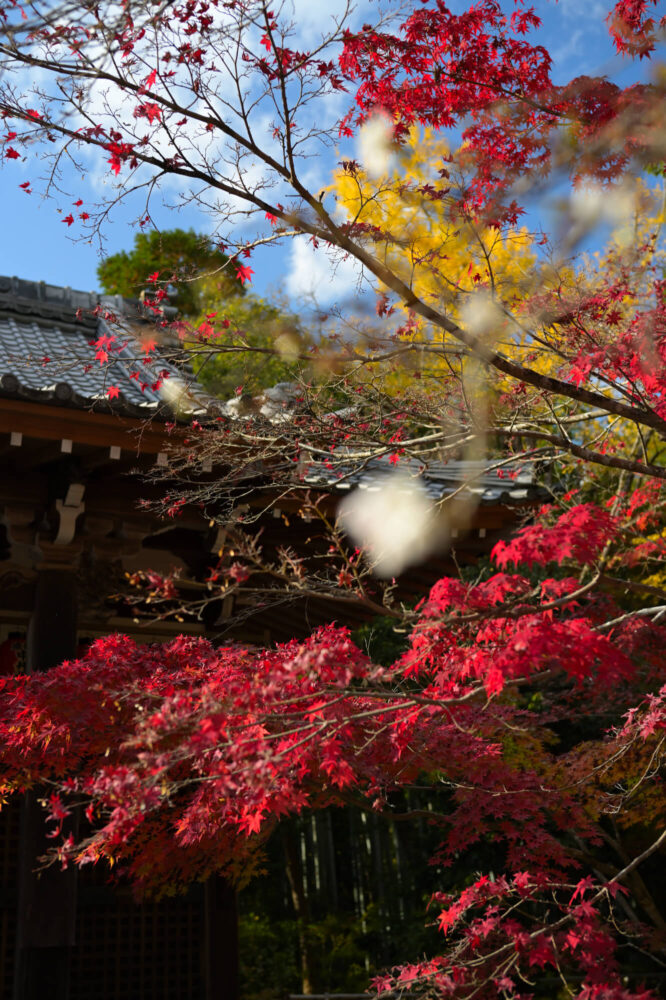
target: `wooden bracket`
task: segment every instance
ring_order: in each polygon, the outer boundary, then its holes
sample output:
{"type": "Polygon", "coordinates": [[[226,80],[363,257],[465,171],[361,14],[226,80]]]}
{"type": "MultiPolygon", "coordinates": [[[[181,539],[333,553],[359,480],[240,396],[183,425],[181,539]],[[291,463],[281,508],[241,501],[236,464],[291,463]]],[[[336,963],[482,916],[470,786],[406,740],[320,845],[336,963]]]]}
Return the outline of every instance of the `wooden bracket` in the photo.
{"type": "Polygon", "coordinates": [[[85,484],[73,483],[69,485],[64,501],[58,498],[55,504],[59,517],[58,531],[53,544],[60,546],[65,546],[71,543],[75,535],[77,518],[86,510],[82,499],[85,491],[85,484]]]}

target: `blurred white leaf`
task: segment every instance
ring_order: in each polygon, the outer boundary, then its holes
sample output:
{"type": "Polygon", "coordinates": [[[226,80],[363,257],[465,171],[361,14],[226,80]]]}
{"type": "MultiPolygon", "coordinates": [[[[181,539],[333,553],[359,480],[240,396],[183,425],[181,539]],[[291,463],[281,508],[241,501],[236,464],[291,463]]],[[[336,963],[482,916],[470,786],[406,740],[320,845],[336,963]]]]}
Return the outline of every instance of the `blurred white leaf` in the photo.
{"type": "Polygon", "coordinates": [[[363,124],[359,132],[357,141],[360,162],[368,177],[377,178],[388,173],[393,152],[393,133],[391,120],[384,114],[378,113],[363,124]]]}
{"type": "Polygon", "coordinates": [[[635,194],[630,185],[624,184],[608,187],[587,184],[574,188],[570,197],[569,210],[572,221],[585,229],[603,222],[613,225],[623,225],[633,216],[636,203],[635,194]]]}
{"type": "Polygon", "coordinates": [[[376,576],[388,578],[398,575],[408,566],[421,562],[443,542],[438,516],[433,502],[420,482],[403,474],[397,473],[391,476],[379,477],[367,486],[357,488],[343,501],[338,510],[338,518],[344,530],[356,544],[366,550],[376,576]]]}
{"type": "Polygon", "coordinates": [[[490,334],[497,334],[505,322],[505,316],[500,308],[491,296],[485,291],[479,291],[468,296],[461,310],[461,320],[463,327],[475,336],[484,337],[490,334]]]}

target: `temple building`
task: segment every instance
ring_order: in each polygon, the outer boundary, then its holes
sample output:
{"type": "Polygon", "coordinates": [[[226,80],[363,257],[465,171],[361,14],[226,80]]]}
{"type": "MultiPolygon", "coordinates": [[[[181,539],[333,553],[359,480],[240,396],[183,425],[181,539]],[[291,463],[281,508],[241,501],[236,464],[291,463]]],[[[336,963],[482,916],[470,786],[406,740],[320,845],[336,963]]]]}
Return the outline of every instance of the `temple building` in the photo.
{"type": "MultiPolygon", "coordinates": [[[[44,671],[82,652],[92,639],[119,630],[142,642],[159,642],[182,632],[268,643],[304,634],[316,623],[336,619],[354,625],[364,620],[365,610],[316,600],[254,610],[221,601],[204,623],[139,620],[126,603],[109,599],[130,573],[151,568],[162,573],[178,567],[184,579],[200,580],[217,557],[221,527],[195,509],[184,508],[175,527],[138,501],[158,495],[160,484],[145,480],[149,470],[168,466],[169,423],[206,417],[207,400],[190,392],[188,412],[174,415],[153,365],[137,360],[136,343],[152,321],[126,301],[15,278],[0,279],[0,673],[44,671]],[[99,365],[99,337],[129,338],[106,365],[99,365]]],[[[238,993],[238,947],[234,892],[221,879],[194,886],[181,897],[137,904],[129,886],[110,884],[103,870],[61,871],[54,866],[38,872],[37,860],[48,847],[38,793],[32,792],[0,811],[0,1000],[236,1000],[238,993]]],[[[474,479],[478,502],[461,551],[471,561],[516,525],[523,511],[542,498],[528,473],[511,481],[489,472],[474,479]]],[[[309,525],[298,517],[297,506],[284,501],[262,518],[264,545],[275,547],[287,541],[296,550],[307,545],[309,525]]],[[[438,576],[452,567],[448,556],[409,570],[401,584],[405,593],[421,597],[438,576]]],[[[428,489],[439,497],[455,489],[461,470],[451,463],[428,472],[428,489]]],[[[314,471],[310,486],[330,496],[333,508],[351,480],[342,485],[314,471]]]]}

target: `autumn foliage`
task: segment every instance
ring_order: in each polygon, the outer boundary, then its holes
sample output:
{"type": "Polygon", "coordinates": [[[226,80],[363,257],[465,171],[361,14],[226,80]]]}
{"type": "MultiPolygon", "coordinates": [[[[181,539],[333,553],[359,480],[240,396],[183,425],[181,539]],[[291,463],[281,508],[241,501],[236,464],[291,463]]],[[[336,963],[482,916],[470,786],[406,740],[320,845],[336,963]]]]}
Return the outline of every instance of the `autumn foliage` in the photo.
{"type": "MultiPolygon", "coordinates": [[[[446,795],[446,810],[428,816],[442,838],[434,862],[467,872],[456,894],[433,889],[430,911],[442,932],[439,954],[386,973],[376,988],[463,999],[539,997],[561,986],[582,1000],[645,1000],[658,994],[643,985],[665,965],[666,913],[658,885],[666,837],[661,779],[666,711],[663,659],[664,437],[666,430],[666,320],[662,205],[643,174],[663,178],[663,74],[625,88],[605,78],[582,77],[555,85],[548,51],[529,40],[540,19],[531,7],[480,0],[458,14],[441,2],[417,2],[361,28],[341,18],[311,53],[291,45],[286,13],[257,0],[187,3],[90,6],[58,23],[37,4],[24,19],[15,3],[0,7],[5,26],[0,57],[9,68],[39,68],[59,81],[25,99],[8,83],[0,91],[6,169],[44,148],[47,156],[94,155],[128,198],[167,175],[184,183],[229,229],[215,235],[236,287],[252,280],[251,255],[260,246],[297,237],[361,265],[377,296],[378,325],[357,324],[348,338],[335,329],[295,358],[297,400],[192,425],[183,450],[174,453],[164,509],[173,518],[189,502],[216,519],[255,487],[259,468],[326,527],[329,561],[313,575],[301,554],[285,549],[269,567],[256,538],[220,556],[207,581],[212,601],[271,577],[269,595],[337,597],[393,618],[408,647],[388,665],[377,664],[336,623],[271,650],[185,639],[150,648],[118,635],[94,642],[86,656],[41,675],[2,678],[0,725],[3,794],[44,787],[56,858],[63,864],[110,864],[130,875],[140,890],[169,890],[219,870],[241,882],[252,874],[266,838],[288,814],[350,802],[391,817],[400,792],[418,783],[446,795]],[[551,501],[473,571],[440,579],[414,609],[400,602],[391,580],[377,581],[364,539],[350,542],[312,497],[308,485],[323,468],[330,484],[384,460],[416,479],[431,464],[472,455],[511,477],[527,461],[547,483],[551,501]],[[575,183],[590,199],[583,212],[574,192],[557,239],[519,229],[526,196],[551,178],[575,183]],[[304,180],[311,153],[360,134],[377,146],[364,163],[346,154],[319,195],[304,180]],[[574,253],[593,222],[612,228],[604,252],[579,264],[574,253]],[[98,114],[87,107],[91,79],[116,96],[98,114]],[[465,868],[472,845],[493,850],[488,872],[465,868]],[[345,113],[327,126],[322,116],[343,97],[345,113]],[[196,479],[215,462],[225,470],[217,481],[196,479]],[[243,214],[262,229],[254,239],[237,222],[243,214]],[[68,823],[76,810],[86,815],[77,838],[68,823]]],[[[607,22],[619,54],[651,57],[666,19],[657,0],[619,0],[607,22]]],[[[196,328],[180,319],[173,329],[194,352],[250,350],[221,307],[196,328]]],[[[145,275],[157,331],[137,359],[156,362],[155,391],[167,380],[158,351],[173,272],[145,275]]],[[[151,576],[153,608],[178,597],[175,582],[151,576]]],[[[102,365],[118,346],[106,333],[95,344],[102,365]]],[[[101,221],[67,210],[66,228],[101,221]]]]}
{"type": "MultiPolygon", "coordinates": [[[[636,863],[620,866],[610,880],[585,874],[583,860],[604,845],[604,816],[612,813],[627,830],[650,815],[654,763],[666,722],[666,688],[660,687],[662,626],[624,613],[581,581],[581,574],[597,574],[601,549],[616,542],[622,525],[591,504],[575,507],[549,524],[528,527],[493,553],[499,568],[475,586],[442,579],[422,604],[407,652],[389,669],[372,664],[341,627],[326,627],[307,640],[264,651],[235,647],[214,649],[205,641],[181,638],[160,647],[139,646],[122,635],[96,641],[82,660],[66,663],[46,675],[4,678],[1,723],[6,791],[49,781],[48,814],[62,863],[115,861],[141,885],[164,888],[221,868],[240,880],[248,877],[262,840],[280,818],[303,809],[343,803],[350,789],[377,811],[390,810],[392,793],[434,773],[450,792],[450,812],[433,817],[441,827],[440,861],[450,866],[474,843],[490,838],[504,874],[482,875],[453,900],[435,892],[432,902],[446,943],[442,956],[400,971],[396,984],[434,986],[444,995],[502,995],[543,969],[582,976],[585,997],[639,996],[623,987],[615,954],[618,930],[639,948],[651,937],[649,927],[628,921],[616,898],[626,893],[636,863]],[[71,809],[84,805],[89,827],[83,841],[60,835],[71,809]],[[564,753],[553,736],[585,721],[592,740],[575,741],[564,753]],[[618,720],[617,728],[607,731],[608,713],[618,720]],[[539,569],[539,580],[522,574],[539,569]]],[[[663,841],[663,834],[646,851],[647,856],[663,841]]],[[[393,987],[388,976],[379,989],[393,987]]]]}

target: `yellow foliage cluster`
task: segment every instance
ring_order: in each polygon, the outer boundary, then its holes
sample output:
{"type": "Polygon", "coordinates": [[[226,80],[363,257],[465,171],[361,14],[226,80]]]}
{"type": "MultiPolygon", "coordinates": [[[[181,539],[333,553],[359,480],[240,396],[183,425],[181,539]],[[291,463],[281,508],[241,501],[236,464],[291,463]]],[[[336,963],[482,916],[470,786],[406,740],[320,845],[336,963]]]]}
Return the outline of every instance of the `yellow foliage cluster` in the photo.
{"type": "MultiPolygon", "coordinates": [[[[407,143],[397,153],[397,168],[379,179],[359,170],[339,169],[331,186],[337,201],[337,217],[352,226],[354,239],[371,243],[372,253],[408,286],[421,301],[484,337],[487,343],[516,355],[524,338],[521,325],[506,321],[533,289],[537,256],[532,236],[526,228],[511,230],[483,226],[459,210],[460,187],[464,182],[443,138],[430,130],[412,129],[407,143]]],[[[396,313],[399,322],[382,324],[389,333],[398,329],[399,341],[421,347],[416,354],[404,355],[373,374],[389,394],[401,393],[407,406],[413,392],[421,399],[439,396],[445,376],[453,368],[475,387],[479,380],[478,364],[462,357],[458,343],[437,327],[410,312],[409,307],[400,301],[396,313]],[[421,381],[414,384],[415,368],[421,381]]],[[[378,283],[378,294],[387,291],[378,283]]],[[[358,375],[367,380],[367,372],[358,375]]]]}
{"type": "Polygon", "coordinates": [[[491,227],[483,228],[456,210],[457,198],[446,194],[447,185],[458,186],[459,180],[451,178],[454,168],[450,160],[448,147],[435,132],[414,128],[400,154],[399,169],[380,179],[370,178],[361,170],[351,172],[341,169],[337,172],[332,189],[337,198],[338,212],[348,222],[368,227],[374,251],[423,301],[445,311],[453,318],[459,318],[469,298],[481,287],[490,288],[495,298],[510,307],[521,299],[530,283],[536,258],[532,238],[526,229],[503,231],[491,227]]]}
{"type": "MultiPolygon", "coordinates": [[[[638,179],[615,191],[579,190],[561,207],[562,243],[573,251],[589,230],[608,222],[611,232],[603,251],[583,256],[575,268],[567,252],[556,261],[539,251],[530,230],[484,227],[459,211],[460,192],[465,182],[446,143],[435,132],[413,128],[406,144],[395,155],[396,167],[379,178],[369,176],[362,170],[338,169],[331,190],[336,196],[338,217],[356,227],[354,237],[372,242],[372,252],[424,301],[474,332],[479,332],[495,347],[545,373],[554,373],[562,362],[560,314],[566,315],[603,283],[607,285],[615,274],[631,272],[632,293],[618,306],[626,314],[646,299],[641,274],[648,284],[654,277],[654,266],[664,267],[665,260],[661,232],[666,217],[663,193],[638,179]]],[[[404,337],[421,342],[447,343],[441,330],[428,330],[424,321],[412,319],[404,337]]]]}

